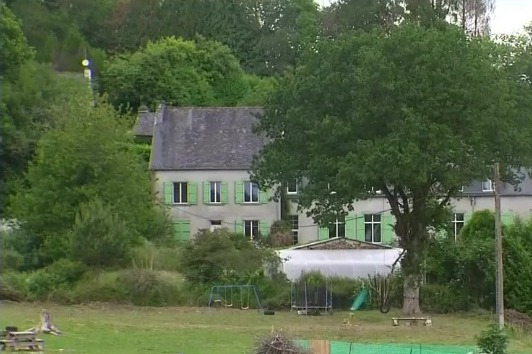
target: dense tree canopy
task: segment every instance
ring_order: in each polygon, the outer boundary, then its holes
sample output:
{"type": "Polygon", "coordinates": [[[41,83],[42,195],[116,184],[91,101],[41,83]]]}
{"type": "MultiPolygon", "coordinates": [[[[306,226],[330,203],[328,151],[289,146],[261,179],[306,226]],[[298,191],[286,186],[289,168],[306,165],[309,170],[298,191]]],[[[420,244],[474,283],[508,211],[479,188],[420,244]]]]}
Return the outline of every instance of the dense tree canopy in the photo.
{"type": "Polygon", "coordinates": [[[195,41],[187,41],[173,37],[168,37],[147,45],[146,49],[130,54],[121,56],[112,61],[100,81],[101,89],[109,94],[110,101],[117,107],[129,105],[135,109],[142,105],[146,105],[153,109],[161,102],[177,105],[207,106],[211,105],[234,106],[248,93],[250,87],[237,60],[226,46],[199,38],[195,41]]]}
{"type": "Polygon", "coordinates": [[[532,103],[530,84],[518,80],[501,63],[497,54],[501,49],[487,40],[468,38],[460,28],[452,26],[430,29],[407,23],[386,36],[380,31],[347,35],[318,45],[316,55],[309,57],[304,66],[282,81],[267,107],[257,131],[272,138],[254,164],[254,178],[266,188],[293,178],[303,178],[300,203],[318,221],[325,222],[347,211],[355,200],[370,198],[373,190],[383,190],[396,219],[395,230],[406,253],[401,266],[408,276],[405,282],[405,311],[412,314],[419,311],[418,292],[419,286],[418,277],[427,239],[427,226],[438,226],[451,197],[459,195],[461,186],[492,176],[493,162],[503,163],[507,180],[515,180],[520,177],[516,169],[531,165],[532,137],[532,120],[529,103],[524,103],[525,97],[532,103]]]}
{"type": "Polygon", "coordinates": [[[35,157],[25,177],[27,187],[19,189],[12,199],[10,214],[25,223],[24,227],[30,239],[28,253],[36,253],[39,264],[50,262],[67,255],[69,251],[68,236],[74,224],[78,225],[77,231],[82,232],[88,217],[85,208],[78,222],[75,217],[83,206],[95,202],[101,202],[114,217],[127,224],[127,237],[132,244],[143,237],[149,240],[156,240],[169,236],[169,230],[163,214],[155,205],[151,189],[151,181],[145,165],[139,156],[131,151],[132,138],[123,120],[117,118],[112,108],[102,102],[94,108],[90,105],[90,98],[88,90],[86,95],[75,95],[54,107],[52,113],[54,118],[53,129],[48,130],[39,141],[35,157]]]}

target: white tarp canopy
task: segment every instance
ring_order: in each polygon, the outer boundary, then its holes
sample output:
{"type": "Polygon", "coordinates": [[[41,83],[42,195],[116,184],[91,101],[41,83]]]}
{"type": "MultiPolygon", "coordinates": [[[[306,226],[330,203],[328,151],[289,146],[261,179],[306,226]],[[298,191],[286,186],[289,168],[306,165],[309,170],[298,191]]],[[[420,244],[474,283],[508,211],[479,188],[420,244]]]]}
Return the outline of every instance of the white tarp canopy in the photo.
{"type": "MultiPolygon", "coordinates": [[[[332,276],[345,277],[354,279],[378,274],[385,275],[389,274],[394,263],[400,256],[402,249],[398,248],[393,248],[389,249],[361,249],[339,250],[315,250],[289,249],[277,251],[283,263],[282,270],[290,281],[294,281],[298,279],[302,273],[307,273],[313,271],[318,271],[325,276],[332,276]]],[[[399,261],[395,267],[399,269],[399,261]]]]}

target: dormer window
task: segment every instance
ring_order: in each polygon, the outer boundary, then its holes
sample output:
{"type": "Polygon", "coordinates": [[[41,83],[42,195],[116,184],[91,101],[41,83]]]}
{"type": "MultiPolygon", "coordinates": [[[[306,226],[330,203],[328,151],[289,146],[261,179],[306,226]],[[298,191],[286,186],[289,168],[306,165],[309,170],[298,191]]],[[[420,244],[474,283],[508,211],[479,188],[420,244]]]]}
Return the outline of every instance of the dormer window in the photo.
{"type": "Polygon", "coordinates": [[[493,190],[493,184],[492,180],[488,179],[482,182],[482,192],[492,192],[493,190]]]}

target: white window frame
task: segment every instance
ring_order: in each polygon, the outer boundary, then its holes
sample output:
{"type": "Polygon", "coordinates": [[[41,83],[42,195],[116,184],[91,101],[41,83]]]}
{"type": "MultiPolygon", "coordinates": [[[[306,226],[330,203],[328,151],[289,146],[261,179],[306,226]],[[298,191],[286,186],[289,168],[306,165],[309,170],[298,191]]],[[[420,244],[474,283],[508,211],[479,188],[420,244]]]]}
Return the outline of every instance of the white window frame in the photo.
{"type": "Polygon", "coordinates": [[[255,204],[259,203],[260,199],[260,191],[257,184],[250,181],[245,181],[243,184],[243,203],[248,204],[255,204]],[[254,200],[253,195],[254,186],[256,186],[256,192],[257,190],[256,196],[256,200],[254,200]],[[250,199],[248,202],[246,199],[246,189],[248,189],[249,197],[250,195],[250,199]]]}
{"type": "Polygon", "coordinates": [[[379,214],[364,214],[364,241],[377,244],[381,244],[382,242],[382,216],[379,214]],[[380,241],[375,241],[375,225],[379,225],[380,226],[379,230],[380,236],[379,234],[380,241]],[[367,241],[366,238],[366,229],[368,225],[371,227],[371,241],[367,241]],[[367,215],[371,217],[371,220],[367,221],[366,219],[367,215]],[[378,217],[378,221],[375,220],[377,215],[378,217]]]}
{"type": "Polygon", "coordinates": [[[490,179],[486,179],[488,180],[482,181],[482,192],[493,192],[494,190],[493,181],[490,179]],[[489,182],[489,189],[486,189],[485,187],[489,182]]]}
{"type": "Polygon", "coordinates": [[[298,181],[297,179],[293,179],[292,181],[287,183],[286,192],[289,195],[293,195],[298,194],[298,181]],[[291,183],[295,183],[295,190],[291,190],[290,187],[291,183]]]}
{"type": "MultiPolygon", "coordinates": [[[[334,229],[334,237],[346,238],[345,237],[346,232],[345,227],[345,219],[341,220],[337,218],[333,224],[332,222],[332,226],[334,229]],[[339,230],[339,226],[342,225],[344,225],[343,232],[343,236],[340,236],[339,230]]],[[[330,237],[331,231],[329,228],[329,239],[330,237]]]]}
{"type": "Polygon", "coordinates": [[[209,203],[212,204],[221,204],[221,182],[219,181],[212,181],[210,182],[209,183],[209,203]],[[214,193],[214,201],[213,198],[213,191],[214,193]],[[218,200],[216,200],[216,197],[218,197],[218,200]]]}
{"type": "Polygon", "coordinates": [[[172,196],[172,200],[173,204],[180,204],[178,205],[188,204],[188,183],[186,182],[173,182],[172,196]],[[183,190],[182,186],[184,185],[185,187],[184,189],[185,193],[183,197],[183,190]],[[176,195],[176,186],[180,187],[177,187],[178,195],[176,195]]]}
{"type": "Polygon", "coordinates": [[[299,215],[295,214],[289,216],[290,220],[291,229],[292,237],[292,244],[294,244],[294,245],[299,243],[299,215]]]}
{"type": "Polygon", "coordinates": [[[259,238],[260,234],[260,221],[258,220],[245,220],[243,221],[244,225],[244,235],[252,240],[259,238]],[[256,230],[257,234],[255,235],[253,231],[256,227],[256,230]],[[251,232],[247,233],[248,229],[251,232]]]}
{"type": "Polygon", "coordinates": [[[456,240],[460,231],[465,225],[465,213],[453,213],[453,219],[451,220],[453,229],[453,232],[455,240],[456,240]],[[461,215],[461,220],[456,216],[461,215]],[[461,226],[458,230],[458,227],[461,223],[461,226]]]}
{"type": "Polygon", "coordinates": [[[211,220],[210,223],[210,231],[212,232],[218,229],[221,229],[222,227],[222,221],[220,220],[211,220]]]}

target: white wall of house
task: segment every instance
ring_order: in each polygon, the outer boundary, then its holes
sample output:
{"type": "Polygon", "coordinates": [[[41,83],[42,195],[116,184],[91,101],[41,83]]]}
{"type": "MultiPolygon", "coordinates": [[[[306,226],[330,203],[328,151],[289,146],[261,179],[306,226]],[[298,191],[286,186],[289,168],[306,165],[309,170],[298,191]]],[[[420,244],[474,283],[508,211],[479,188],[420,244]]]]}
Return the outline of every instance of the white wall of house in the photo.
{"type": "MultiPolygon", "coordinates": [[[[245,170],[188,170],[184,171],[155,171],[154,176],[156,180],[155,189],[161,199],[164,200],[164,183],[181,182],[187,182],[196,185],[196,203],[192,205],[178,204],[169,204],[170,215],[174,221],[187,221],[190,236],[194,235],[199,229],[211,229],[221,222],[221,226],[235,231],[239,231],[237,224],[247,220],[261,221],[261,227],[269,227],[275,221],[281,218],[281,203],[272,201],[251,203],[237,203],[236,198],[236,183],[249,181],[249,173],[245,170]],[[204,194],[205,182],[226,182],[227,199],[225,203],[213,204],[204,202],[204,194]]],[[[345,236],[364,241],[362,229],[364,221],[363,215],[370,214],[390,215],[390,206],[386,198],[379,196],[374,198],[354,203],[354,211],[349,214],[348,218],[357,218],[355,234],[345,236]]],[[[290,215],[297,215],[297,223],[293,217],[293,231],[297,236],[298,243],[302,244],[315,241],[320,239],[320,227],[314,223],[312,217],[308,217],[305,212],[297,210],[296,198],[290,201],[290,215]]],[[[465,214],[465,222],[472,213],[481,210],[494,210],[494,200],[492,192],[463,197],[452,201],[455,213],[465,214]]],[[[532,196],[515,194],[517,195],[503,195],[500,200],[503,213],[507,220],[516,215],[526,218],[532,216],[532,196]]],[[[390,243],[390,237],[387,237],[384,243],[390,243]]],[[[269,191],[267,196],[272,196],[273,192],[269,191]]],[[[382,224],[383,230],[389,226],[382,224]]],[[[388,216],[387,223],[391,220],[388,216]]]]}
{"type": "MultiPolygon", "coordinates": [[[[257,220],[269,227],[276,220],[280,220],[280,203],[272,201],[265,203],[258,202],[254,203],[236,203],[235,190],[237,182],[249,181],[249,173],[244,170],[188,170],[184,171],[154,171],[155,189],[161,199],[164,200],[164,183],[183,182],[196,184],[197,199],[195,205],[169,204],[170,214],[173,220],[189,220],[190,233],[192,237],[199,229],[211,229],[211,222],[221,222],[221,226],[235,231],[235,223],[247,220],[257,220]],[[204,182],[212,182],[225,182],[227,187],[227,199],[226,203],[213,204],[204,202],[204,182]]],[[[268,192],[269,197],[274,194],[272,192],[268,192]]]]}

